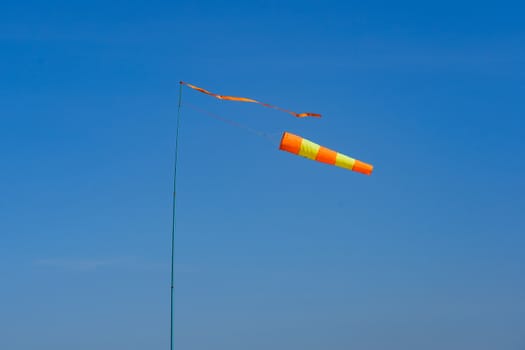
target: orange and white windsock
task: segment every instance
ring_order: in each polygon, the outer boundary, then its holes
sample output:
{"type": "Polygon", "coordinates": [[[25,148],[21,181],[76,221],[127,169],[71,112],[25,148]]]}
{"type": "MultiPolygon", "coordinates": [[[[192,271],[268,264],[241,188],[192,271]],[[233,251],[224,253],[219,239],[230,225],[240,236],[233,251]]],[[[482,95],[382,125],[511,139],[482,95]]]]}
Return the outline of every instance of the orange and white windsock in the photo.
{"type": "Polygon", "coordinates": [[[241,102],[255,103],[263,106],[281,111],[292,115],[298,118],[309,117],[315,117],[320,118],[322,114],[308,112],[298,113],[276,106],[258,101],[250,98],[231,96],[222,95],[216,94],[204,89],[183,81],[180,81],[180,84],[185,85],[192,89],[216,98],[222,100],[234,101],[241,102]]]}
{"type": "Polygon", "coordinates": [[[313,160],[348,169],[357,172],[368,175],[372,174],[373,166],[350,157],[317,144],[297,135],[288,132],[284,132],[281,141],[279,149],[285,151],[313,160]]]}

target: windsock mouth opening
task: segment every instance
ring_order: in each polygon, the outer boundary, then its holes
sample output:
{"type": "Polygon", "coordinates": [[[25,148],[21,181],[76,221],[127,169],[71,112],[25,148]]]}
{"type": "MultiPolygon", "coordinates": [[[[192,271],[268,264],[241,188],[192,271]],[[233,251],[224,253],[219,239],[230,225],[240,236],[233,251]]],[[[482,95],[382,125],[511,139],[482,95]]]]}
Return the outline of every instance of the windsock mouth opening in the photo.
{"type": "Polygon", "coordinates": [[[283,148],[284,141],[287,134],[287,132],[283,132],[279,145],[279,149],[281,150],[285,150],[283,148]]]}

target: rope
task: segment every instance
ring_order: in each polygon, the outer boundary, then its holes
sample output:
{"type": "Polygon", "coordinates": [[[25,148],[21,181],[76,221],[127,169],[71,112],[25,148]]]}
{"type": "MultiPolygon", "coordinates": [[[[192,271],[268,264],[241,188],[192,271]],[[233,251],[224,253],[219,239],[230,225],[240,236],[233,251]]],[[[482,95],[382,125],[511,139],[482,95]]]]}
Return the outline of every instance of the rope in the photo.
{"type": "Polygon", "coordinates": [[[276,140],[278,141],[280,137],[281,133],[267,133],[250,127],[238,122],[225,118],[214,113],[201,108],[191,104],[186,101],[184,105],[195,111],[201,114],[235,127],[240,129],[251,133],[257,136],[261,137],[270,142],[274,144],[276,140]]]}

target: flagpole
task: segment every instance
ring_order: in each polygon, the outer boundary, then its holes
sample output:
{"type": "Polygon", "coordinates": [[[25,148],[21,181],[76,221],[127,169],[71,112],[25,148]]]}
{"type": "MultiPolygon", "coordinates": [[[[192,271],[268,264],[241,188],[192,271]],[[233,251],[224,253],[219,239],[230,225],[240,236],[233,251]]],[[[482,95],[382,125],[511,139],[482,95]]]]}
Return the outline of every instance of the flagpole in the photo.
{"type": "Polygon", "coordinates": [[[179,131],[180,120],[182,100],[182,82],[180,82],[179,87],[178,107],[177,111],[176,128],[175,153],[174,158],[173,194],[172,213],[172,220],[171,243],[171,264],[170,303],[170,350],[174,350],[173,338],[174,322],[174,258],[175,238],[176,216],[176,189],[177,169],[178,153],[179,131]]]}

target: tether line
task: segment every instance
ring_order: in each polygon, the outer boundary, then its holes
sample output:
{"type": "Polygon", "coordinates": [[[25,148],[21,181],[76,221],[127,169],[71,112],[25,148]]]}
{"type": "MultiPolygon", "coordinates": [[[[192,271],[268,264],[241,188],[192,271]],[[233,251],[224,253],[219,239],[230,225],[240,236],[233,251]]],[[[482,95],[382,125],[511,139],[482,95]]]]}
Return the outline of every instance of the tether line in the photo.
{"type": "Polygon", "coordinates": [[[219,115],[199,107],[185,101],[185,106],[201,114],[222,122],[229,125],[248,132],[255,135],[263,138],[267,141],[269,141],[273,144],[279,141],[280,133],[276,134],[276,133],[272,134],[261,131],[245,125],[239,122],[220,116],[219,115]]]}

